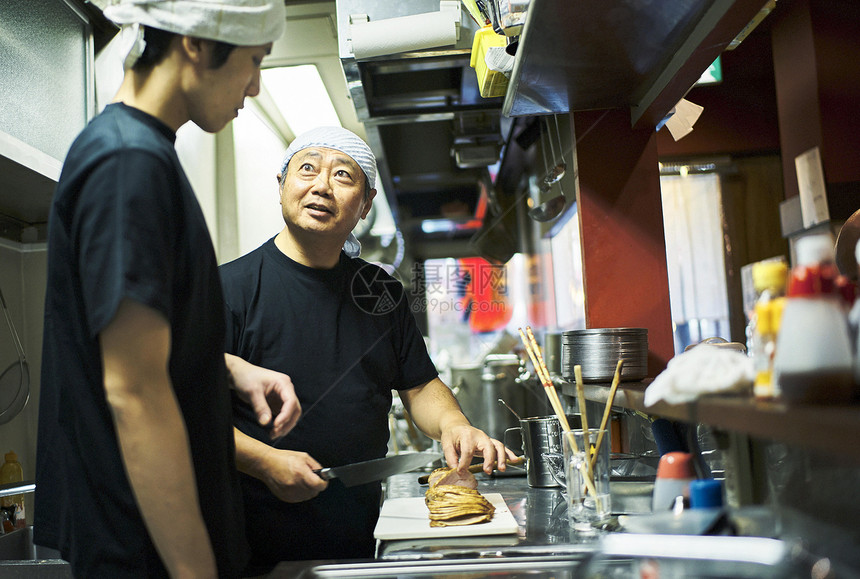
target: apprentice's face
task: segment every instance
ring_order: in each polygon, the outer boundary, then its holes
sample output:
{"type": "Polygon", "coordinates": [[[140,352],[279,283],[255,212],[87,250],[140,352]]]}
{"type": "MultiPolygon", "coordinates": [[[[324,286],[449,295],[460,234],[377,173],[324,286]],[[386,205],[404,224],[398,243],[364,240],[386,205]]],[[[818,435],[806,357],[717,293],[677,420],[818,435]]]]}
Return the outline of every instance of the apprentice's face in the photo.
{"type": "Polygon", "coordinates": [[[349,156],[337,150],[321,147],[309,147],[296,153],[290,160],[280,193],[280,199],[284,220],[288,227],[311,233],[317,233],[343,243],[358,221],[368,215],[376,190],[372,189],[365,200],[365,175],[359,165],[349,156]]]}
{"type": "Polygon", "coordinates": [[[191,120],[206,132],[218,132],[238,115],[238,111],[244,106],[245,98],[256,96],[260,91],[260,66],[264,57],[270,53],[272,44],[245,47],[239,46],[232,50],[225,63],[216,69],[209,66],[213,46],[211,42],[204,42],[201,51],[201,61],[195,69],[196,77],[188,82],[190,98],[189,112],[191,120]]]}

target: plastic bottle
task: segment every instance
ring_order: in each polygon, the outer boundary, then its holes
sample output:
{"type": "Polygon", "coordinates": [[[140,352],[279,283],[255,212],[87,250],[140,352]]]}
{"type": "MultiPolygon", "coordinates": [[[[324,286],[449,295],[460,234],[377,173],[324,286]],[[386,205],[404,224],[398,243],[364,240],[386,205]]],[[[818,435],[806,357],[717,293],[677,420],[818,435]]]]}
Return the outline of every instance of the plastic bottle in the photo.
{"type": "Polygon", "coordinates": [[[787,293],[787,299],[778,336],[774,364],[774,374],[782,396],[786,401],[814,403],[836,403],[849,401],[853,395],[852,355],[846,308],[837,286],[838,271],[833,261],[834,249],[832,238],[828,235],[811,235],[798,240],[796,246],[797,264],[792,270],[787,293]]]}
{"type": "MultiPolygon", "coordinates": [[[[3,518],[4,531],[9,532],[17,528],[23,528],[26,524],[24,506],[24,494],[18,494],[0,498],[0,506],[9,516],[3,518]]],[[[15,452],[11,451],[5,454],[5,461],[0,468],[0,484],[15,483],[23,482],[23,470],[15,452]]]]}
{"type": "Polygon", "coordinates": [[[689,485],[690,499],[690,509],[718,508],[723,506],[723,489],[722,481],[714,479],[702,479],[691,481],[689,485]]]}
{"type": "MultiPolygon", "coordinates": [[[[854,361],[853,359],[854,373],[855,391],[860,388],[860,299],[856,299],[849,314],[849,320],[852,334],[851,335],[854,342],[854,361]]],[[[860,242],[859,240],[854,251],[858,266],[858,279],[860,279],[860,242]]]]}
{"type": "Polygon", "coordinates": [[[788,270],[786,262],[780,260],[769,260],[754,264],[752,270],[753,285],[758,296],[754,308],[754,312],[750,323],[751,331],[751,348],[749,353],[753,360],[755,375],[753,391],[757,399],[764,400],[778,397],[779,391],[773,375],[773,365],[776,349],[776,341],[785,304],[785,289],[788,270]]]}
{"type": "Polygon", "coordinates": [[[676,497],[682,497],[689,500],[689,485],[696,477],[693,470],[692,455],[685,452],[674,451],[665,453],[660,459],[654,485],[652,499],[652,512],[658,512],[665,511],[673,507],[676,497]]]}

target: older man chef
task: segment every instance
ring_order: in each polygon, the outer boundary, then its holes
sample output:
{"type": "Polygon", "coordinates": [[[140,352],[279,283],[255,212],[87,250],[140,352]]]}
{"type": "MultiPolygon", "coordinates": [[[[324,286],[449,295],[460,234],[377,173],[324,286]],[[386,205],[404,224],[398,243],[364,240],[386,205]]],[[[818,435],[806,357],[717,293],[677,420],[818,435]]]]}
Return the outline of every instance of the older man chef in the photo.
{"type": "Polygon", "coordinates": [[[469,424],[448,387],[440,380],[408,306],[403,286],[380,268],[355,257],[359,246],[350,235],[357,222],[367,216],[375,196],[376,161],[369,147],[357,135],[338,127],[322,127],[300,135],[289,145],[279,174],[280,200],[285,225],[281,232],[254,251],[221,267],[228,321],[227,351],[255,363],[290,375],[303,408],[302,418],[289,434],[272,445],[243,401],[234,400],[238,465],[247,475],[242,480],[254,572],[264,572],[280,560],[372,557],[374,550],[373,530],[379,513],[381,486],[378,482],[346,489],[337,479],[326,484],[312,470],[385,456],[389,434],[387,420],[395,388],[418,427],[430,437],[441,441],[448,464],[465,470],[476,453],[484,458],[484,470],[490,473],[497,459],[514,456],[505,446],[469,424]]]}
{"type": "MultiPolygon", "coordinates": [[[[80,133],[66,158],[49,217],[47,282],[36,474],[35,543],[59,549],[77,577],[238,577],[247,558],[225,363],[223,305],[215,254],[202,213],[173,147],[177,129],[190,120],[208,132],[217,132],[235,117],[245,98],[259,93],[260,64],[286,25],[283,0],[112,0],[104,14],[121,26],[127,54],[123,82],[114,100],[80,133]]],[[[288,430],[298,417],[299,407],[287,377],[230,357],[228,361],[236,387],[256,389],[255,407],[265,424],[271,416],[264,394],[274,395],[281,407],[274,420],[274,431],[288,430]]]]}

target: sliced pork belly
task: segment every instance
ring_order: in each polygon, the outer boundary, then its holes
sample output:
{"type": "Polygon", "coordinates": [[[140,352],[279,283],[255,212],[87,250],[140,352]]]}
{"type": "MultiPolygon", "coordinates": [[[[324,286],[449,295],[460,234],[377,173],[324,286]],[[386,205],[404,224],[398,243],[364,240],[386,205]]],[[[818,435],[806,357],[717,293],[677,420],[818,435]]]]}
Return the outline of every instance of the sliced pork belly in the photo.
{"type": "Polygon", "coordinates": [[[447,485],[458,486],[471,489],[477,489],[478,484],[474,475],[468,471],[461,473],[455,469],[446,467],[436,469],[429,475],[428,482],[431,488],[437,485],[447,485]]]}

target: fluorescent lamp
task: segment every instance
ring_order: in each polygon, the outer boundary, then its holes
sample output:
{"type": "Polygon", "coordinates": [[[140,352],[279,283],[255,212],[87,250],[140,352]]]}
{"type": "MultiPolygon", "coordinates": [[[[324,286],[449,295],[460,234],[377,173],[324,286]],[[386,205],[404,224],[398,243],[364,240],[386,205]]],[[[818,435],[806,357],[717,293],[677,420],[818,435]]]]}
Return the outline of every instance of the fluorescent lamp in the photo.
{"type": "MultiPolygon", "coordinates": [[[[320,126],[343,126],[339,118],[323,81],[315,64],[268,68],[261,71],[263,85],[294,136],[320,126]]],[[[380,179],[376,185],[377,195],[373,202],[377,210],[371,233],[375,235],[393,234],[397,229],[380,179]]]]}
{"type": "Polygon", "coordinates": [[[456,230],[456,224],[452,221],[448,219],[426,219],[421,222],[422,232],[429,234],[433,233],[452,232],[456,230]]]}
{"type": "Polygon", "coordinates": [[[342,126],[322,79],[315,65],[300,65],[265,69],[261,71],[263,83],[295,136],[318,126],[342,126]]]}

